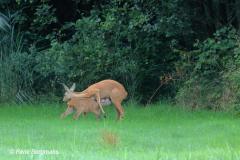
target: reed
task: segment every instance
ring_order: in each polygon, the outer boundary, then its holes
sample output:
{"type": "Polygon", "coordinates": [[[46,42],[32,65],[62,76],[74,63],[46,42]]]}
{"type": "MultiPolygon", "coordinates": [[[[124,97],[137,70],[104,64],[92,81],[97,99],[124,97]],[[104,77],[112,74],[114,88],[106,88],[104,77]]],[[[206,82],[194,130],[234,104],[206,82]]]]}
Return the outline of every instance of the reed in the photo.
{"type": "Polygon", "coordinates": [[[0,13],[0,38],[1,36],[0,43],[0,102],[7,102],[11,101],[22,102],[30,101],[30,93],[29,95],[31,89],[32,79],[30,56],[24,50],[23,35],[15,27],[13,19],[14,14],[6,14],[0,13]]]}

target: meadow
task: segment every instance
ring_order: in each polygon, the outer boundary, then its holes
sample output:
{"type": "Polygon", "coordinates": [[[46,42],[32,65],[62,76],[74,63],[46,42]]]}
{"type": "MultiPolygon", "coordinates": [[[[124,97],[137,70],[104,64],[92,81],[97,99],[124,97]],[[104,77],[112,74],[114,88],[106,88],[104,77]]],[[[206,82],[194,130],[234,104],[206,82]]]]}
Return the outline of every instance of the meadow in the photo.
{"type": "Polygon", "coordinates": [[[90,113],[86,116],[82,116],[77,120],[72,120],[72,115],[64,119],[60,119],[60,114],[67,108],[62,104],[40,104],[38,105],[0,105],[0,159],[35,159],[42,160],[57,159],[100,160],[137,160],[141,159],[154,160],[186,160],[193,159],[204,160],[209,159],[213,160],[240,159],[240,140],[239,136],[240,130],[240,118],[230,113],[201,110],[195,111],[187,111],[179,107],[173,106],[166,104],[157,104],[146,108],[133,104],[125,104],[124,107],[126,112],[124,120],[117,122],[115,111],[112,106],[104,107],[109,117],[96,121],[94,115],[90,113]],[[57,152],[56,154],[50,154],[22,153],[33,150],[53,150],[57,152]]]}

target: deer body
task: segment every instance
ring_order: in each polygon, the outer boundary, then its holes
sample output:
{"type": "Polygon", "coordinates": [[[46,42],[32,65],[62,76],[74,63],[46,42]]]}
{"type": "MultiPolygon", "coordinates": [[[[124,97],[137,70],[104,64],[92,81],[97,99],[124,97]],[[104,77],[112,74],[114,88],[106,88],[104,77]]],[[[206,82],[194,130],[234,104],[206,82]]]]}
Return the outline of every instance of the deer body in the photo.
{"type": "MultiPolygon", "coordinates": [[[[67,102],[67,106],[68,106],[65,112],[63,114],[62,112],[61,118],[65,118],[67,115],[71,114],[74,110],[75,108],[76,112],[73,117],[76,121],[81,114],[82,113],[86,114],[86,113],[90,112],[94,113],[97,119],[100,117],[101,113],[100,107],[99,106],[97,102],[92,98],[81,98],[73,97],[72,99],[67,102]]],[[[104,99],[103,105],[107,105],[109,104],[109,100],[105,99],[107,100],[104,99]]]]}
{"type": "Polygon", "coordinates": [[[103,80],[92,85],[88,87],[88,88],[81,92],[73,95],[73,97],[85,98],[94,97],[95,97],[99,106],[103,113],[104,113],[104,111],[101,104],[101,99],[104,98],[110,98],[112,103],[114,104],[117,111],[118,117],[118,119],[121,119],[124,115],[124,110],[121,104],[123,100],[127,97],[128,94],[123,85],[116,81],[112,80],[108,79],[110,80],[103,80]]]}

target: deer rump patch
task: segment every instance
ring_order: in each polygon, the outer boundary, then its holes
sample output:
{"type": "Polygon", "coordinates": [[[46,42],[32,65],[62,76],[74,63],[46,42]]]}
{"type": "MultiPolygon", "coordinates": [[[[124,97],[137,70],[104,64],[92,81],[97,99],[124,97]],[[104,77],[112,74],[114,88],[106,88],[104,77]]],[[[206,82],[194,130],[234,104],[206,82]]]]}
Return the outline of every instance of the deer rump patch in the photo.
{"type": "MultiPolygon", "coordinates": [[[[112,103],[110,98],[101,98],[100,101],[101,105],[106,106],[111,104],[112,103]]],[[[94,97],[94,101],[97,102],[97,101],[94,97]]]]}

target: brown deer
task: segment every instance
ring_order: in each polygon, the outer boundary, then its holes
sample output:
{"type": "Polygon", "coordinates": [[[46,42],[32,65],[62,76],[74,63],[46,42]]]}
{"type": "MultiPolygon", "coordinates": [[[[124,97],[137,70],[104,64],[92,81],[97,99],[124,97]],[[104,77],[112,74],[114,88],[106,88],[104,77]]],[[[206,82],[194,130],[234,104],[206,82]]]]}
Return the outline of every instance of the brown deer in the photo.
{"type": "MultiPolygon", "coordinates": [[[[70,99],[73,97],[84,98],[88,98],[92,97],[96,98],[96,100],[101,109],[102,113],[105,113],[102,107],[101,103],[101,99],[104,98],[110,98],[111,102],[114,104],[118,115],[118,119],[122,119],[124,115],[124,110],[121,104],[123,100],[127,97],[128,94],[123,85],[116,81],[112,80],[108,79],[110,80],[103,80],[94,84],[90,85],[88,88],[81,92],[73,92],[75,88],[75,83],[70,89],[66,90],[67,94],[65,92],[64,100],[70,99]]],[[[64,88],[66,89],[65,86],[64,84],[64,88]]]]}
{"type": "MultiPolygon", "coordinates": [[[[73,117],[76,121],[81,114],[82,113],[87,114],[85,113],[91,112],[95,114],[97,120],[100,116],[101,115],[101,111],[99,106],[97,102],[92,98],[83,98],[73,97],[67,102],[67,106],[68,106],[65,112],[61,114],[61,118],[65,118],[68,115],[74,112],[75,109],[76,111],[76,112],[73,117]]],[[[101,99],[101,103],[103,106],[111,104],[110,99],[101,99]]]]}
{"type": "MultiPolygon", "coordinates": [[[[65,93],[63,99],[63,101],[67,102],[67,106],[68,106],[65,112],[61,114],[61,118],[63,118],[72,113],[74,110],[74,108],[77,112],[75,115],[74,117],[76,117],[73,119],[77,119],[78,117],[82,112],[83,112],[85,116],[87,112],[92,112],[97,116],[99,116],[98,111],[100,108],[94,97],[87,98],[83,98],[71,97],[71,94],[74,93],[76,94],[81,92],[74,92],[76,86],[75,83],[74,83],[70,89],[64,84],[63,85],[65,89],[65,93]],[[80,114],[77,116],[77,113],[80,114]]],[[[104,106],[110,105],[111,104],[111,100],[108,98],[102,98],[101,100],[101,104],[104,106]]]]}

